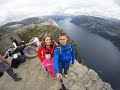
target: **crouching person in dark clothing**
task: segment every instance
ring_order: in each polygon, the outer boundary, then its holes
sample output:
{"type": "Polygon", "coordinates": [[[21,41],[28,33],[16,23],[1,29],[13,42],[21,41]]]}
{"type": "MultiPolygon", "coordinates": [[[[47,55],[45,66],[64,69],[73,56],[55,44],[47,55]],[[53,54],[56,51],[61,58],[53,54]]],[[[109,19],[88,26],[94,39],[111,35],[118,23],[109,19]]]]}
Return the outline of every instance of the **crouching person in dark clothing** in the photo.
{"type": "Polygon", "coordinates": [[[18,51],[17,53],[13,48],[10,48],[6,51],[5,56],[6,60],[8,57],[12,57],[11,66],[13,68],[18,68],[18,67],[20,64],[25,62],[26,58],[24,55],[18,55],[18,51]]]}
{"type": "Polygon", "coordinates": [[[9,63],[0,53],[0,72],[2,72],[6,71],[8,74],[9,75],[11,76],[14,81],[19,81],[23,79],[19,77],[18,77],[16,73],[15,74],[9,63]]]}
{"type": "Polygon", "coordinates": [[[11,48],[7,50],[5,54],[5,59],[9,58],[7,57],[12,57],[11,66],[13,68],[18,68],[18,67],[21,63],[21,62],[17,53],[17,52],[14,51],[13,48],[11,48]]]}

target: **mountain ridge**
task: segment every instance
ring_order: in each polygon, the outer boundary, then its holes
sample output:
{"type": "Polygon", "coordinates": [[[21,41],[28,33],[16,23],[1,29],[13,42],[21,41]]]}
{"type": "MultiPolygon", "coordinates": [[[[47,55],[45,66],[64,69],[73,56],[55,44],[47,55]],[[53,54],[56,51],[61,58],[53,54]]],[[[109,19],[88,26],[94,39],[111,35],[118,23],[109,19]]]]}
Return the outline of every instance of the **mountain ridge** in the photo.
{"type": "Polygon", "coordinates": [[[97,34],[111,41],[112,41],[113,44],[118,47],[119,51],[120,49],[120,20],[110,19],[106,19],[98,17],[92,16],[87,16],[81,15],[83,16],[77,16],[70,21],[70,22],[75,24],[81,27],[82,29],[87,31],[93,33],[97,34]]]}

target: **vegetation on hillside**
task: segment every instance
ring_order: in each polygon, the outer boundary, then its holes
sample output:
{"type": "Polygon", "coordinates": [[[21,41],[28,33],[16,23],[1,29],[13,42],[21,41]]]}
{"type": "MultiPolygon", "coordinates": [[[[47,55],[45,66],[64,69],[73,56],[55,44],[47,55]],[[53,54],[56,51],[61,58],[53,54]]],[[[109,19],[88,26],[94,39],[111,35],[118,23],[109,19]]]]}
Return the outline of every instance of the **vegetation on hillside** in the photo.
{"type": "MultiPolygon", "coordinates": [[[[26,28],[28,29],[21,32],[18,33],[18,34],[22,40],[24,40],[27,44],[32,37],[33,36],[35,36],[39,38],[39,40],[42,40],[42,38],[45,34],[49,34],[53,39],[54,40],[58,43],[58,36],[60,32],[64,32],[65,33],[64,31],[57,27],[52,25],[44,25],[40,26],[36,25],[32,28],[26,28]]],[[[74,41],[71,40],[69,36],[68,42],[69,42],[75,46],[76,55],[76,59],[80,62],[82,62],[82,58],[81,60],[80,56],[77,46],[74,42],[74,41]]]]}
{"type": "Polygon", "coordinates": [[[22,40],[24,40],[26,43],[29,42],[30,39],[34,36],[38,37],[40,40],[41,40],[44,35],[47,34],[52,35],[50,36],[54,38],[53,39],[57,40],[55,39],[58,38],[58,35],[61,30],[55,26],[49,25],[44,25],[40,26],[36,25],[35,26],[31,28],[26,28],[28,29],[21,32],[18,32],[18,34],[22,40]]]}

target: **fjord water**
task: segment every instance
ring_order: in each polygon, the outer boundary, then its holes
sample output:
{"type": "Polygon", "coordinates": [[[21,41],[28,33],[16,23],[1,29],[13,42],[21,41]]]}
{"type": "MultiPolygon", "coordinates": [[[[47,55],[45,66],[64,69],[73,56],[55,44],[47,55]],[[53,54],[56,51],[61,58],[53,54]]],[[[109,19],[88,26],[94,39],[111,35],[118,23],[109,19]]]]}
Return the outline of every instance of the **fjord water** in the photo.
{"type": "Polygon", "coordinates": [[[110,83],[114,90],[120,90],[120,72],[120,52],[116,46],[110,41],[100,36],[86,31],[81,29],[80,27],[72,23],[70,23],[71,18],[67,18],[67,19],[62,20],[58,22],[59,27],[63,29],[75,42],[78,46],[79,47],[80,55],[84,60],[87,67],[94,69],[103,80],[104,81],[110,83]]]}

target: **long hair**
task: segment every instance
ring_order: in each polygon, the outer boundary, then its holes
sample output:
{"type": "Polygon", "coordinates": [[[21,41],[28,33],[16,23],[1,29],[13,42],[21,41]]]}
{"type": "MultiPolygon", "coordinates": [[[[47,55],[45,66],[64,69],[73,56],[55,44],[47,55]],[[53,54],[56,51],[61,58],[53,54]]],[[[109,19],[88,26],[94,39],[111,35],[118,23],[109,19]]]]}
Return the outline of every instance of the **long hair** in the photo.
{"type": "Polygon", "coordinates": [[[53,40],[51,36],[47,34],[45,35],[44,36],[41,43],[43,47],[46,47],[45,40],[48,36],[49,38],[50,36],[51,42],[50,46],[53,46],[53,40]]]}

